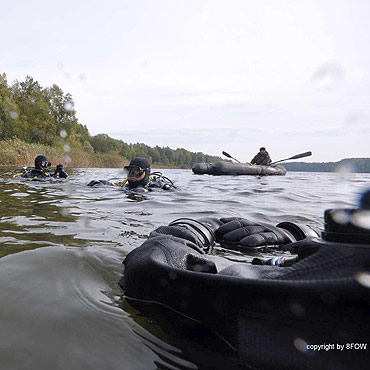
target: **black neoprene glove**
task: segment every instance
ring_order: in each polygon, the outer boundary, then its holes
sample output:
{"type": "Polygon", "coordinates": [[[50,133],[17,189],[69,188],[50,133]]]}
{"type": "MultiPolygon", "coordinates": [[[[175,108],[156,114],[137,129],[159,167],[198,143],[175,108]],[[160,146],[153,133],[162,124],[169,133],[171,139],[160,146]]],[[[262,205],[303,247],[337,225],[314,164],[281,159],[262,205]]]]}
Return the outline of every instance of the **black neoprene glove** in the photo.
{"type": "Polygon", "coordinates": [[[228,218],[221,218],[220,220],[224,224],[218,228],[216,232],[216,241],[222,245],[228,248],[245,251],[264,248],[267,246],[279,246],[291,243],[294,243],[307,237],[315,237],[319,236],[316,232],[305,225],[295,224],[288,222],[281,223],[276,226],[271,225],[248,220],[243,218],[233,217],[228,218]]]}
{"type": "Polygon", "coordinates": [[[64,170],[64,168],[62,164],[58,164],[56,167],[55,174],[58,174],[59,178],[67,178],[68,176],[68,175],[64,170]]]}
{"type": "Polygon", "coordinates": [[[68,176],[68,175],[65,171],[64,173],[64,168],[62,164],[58,164],[55,169],[54,173],[51,173],[50,176],[55,177],[63,178],[67,178],[68,176]]]}
{"type": "Polygon", "coordinates": [[[59,164],[56,166],[55,173],[61,173],[59,172],[63,171],[64,168],[62,164],[59,164]]]}

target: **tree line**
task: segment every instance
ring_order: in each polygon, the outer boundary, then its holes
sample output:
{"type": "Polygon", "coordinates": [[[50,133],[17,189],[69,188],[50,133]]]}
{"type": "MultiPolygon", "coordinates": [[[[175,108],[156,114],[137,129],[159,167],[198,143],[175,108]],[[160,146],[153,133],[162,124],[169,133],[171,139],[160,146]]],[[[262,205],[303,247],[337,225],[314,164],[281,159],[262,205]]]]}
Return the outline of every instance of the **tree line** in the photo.
{"type": "Polygon", "coordinates": [[[370,158],[347,158],[337,162],[305,163],[307,162],[293,162],[285,163],[284,166],[288,171],[311,172],[334,172],[339,171],[344,168],[350,172],[361,173],[370,173],[370,158]]]}
{"type": "Polygon", "coordinates": [[[145,156],[155,165],[171,166],[187,168],[198,162],[212,162],[221,160],[221,157],[207,155],[200,152],[195,153],[182,148],[172,149],[168,147],[151,147],[142,143],[129,143],[112,138],[105,134],[92,136],[85,125],[79,123],[77,118],[73,100],[71,94],[63,92],[61,88],[54,84],[52,87],[43,87],[31,77],[27,76],[23,82],[16,81],[9,85],[5,74],[0,74],[0,140],[7,140],[13,138],[17,138],[26,143],[35,143],[57,147],[62,146],[66,141],[65,136],[71,149],[82,150],[87,153],[103,153],[113,155],[118,155],[128,160],[132,159],[137,156],[145,156]]]}

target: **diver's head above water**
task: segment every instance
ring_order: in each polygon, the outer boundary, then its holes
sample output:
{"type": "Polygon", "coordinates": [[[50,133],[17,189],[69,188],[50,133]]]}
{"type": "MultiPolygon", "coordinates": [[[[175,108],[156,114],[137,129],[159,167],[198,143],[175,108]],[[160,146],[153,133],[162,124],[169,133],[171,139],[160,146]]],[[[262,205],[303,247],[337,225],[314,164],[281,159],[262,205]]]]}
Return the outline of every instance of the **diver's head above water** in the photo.
{"type": "Polygon", "coordinates": [[[140,157],[136,157],[131,161],[129,165],[124,167],[124,170],[128,172],[127,177],[128,183],[130,188],[142,187],[146,186],[149,182],[150,168],[150,162],[146,158],[140,157]]]}
{"type": "Polygon", "coordinates": [[[51,164],[48,160],[44,155],[40,155],[35,158],[35,169],[42,170],[44,171],[45,170],[49,167],[51,166],[51,164]]]}

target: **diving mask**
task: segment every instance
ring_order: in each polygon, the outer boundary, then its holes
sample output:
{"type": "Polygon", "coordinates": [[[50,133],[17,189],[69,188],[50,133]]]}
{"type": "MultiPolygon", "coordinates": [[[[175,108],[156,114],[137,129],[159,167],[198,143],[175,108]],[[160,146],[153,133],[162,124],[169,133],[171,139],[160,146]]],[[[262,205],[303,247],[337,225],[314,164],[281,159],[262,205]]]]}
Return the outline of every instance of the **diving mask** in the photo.
{"type": "Polygon", "coordinates": [[[134,165],[124,166],[124,170],[127,171],[127,178],[130,179],[140,179],[144,177],[145,175],[145,169],[139,166],[134,165]]]}
{"type": "Polygon", "coordinates": [[[40,167],[43,169],[47,169],[46,168],[51,166],[51,162],[47,161],[43,160],[45,161],[41,161],[40,163],[40,167]]]}

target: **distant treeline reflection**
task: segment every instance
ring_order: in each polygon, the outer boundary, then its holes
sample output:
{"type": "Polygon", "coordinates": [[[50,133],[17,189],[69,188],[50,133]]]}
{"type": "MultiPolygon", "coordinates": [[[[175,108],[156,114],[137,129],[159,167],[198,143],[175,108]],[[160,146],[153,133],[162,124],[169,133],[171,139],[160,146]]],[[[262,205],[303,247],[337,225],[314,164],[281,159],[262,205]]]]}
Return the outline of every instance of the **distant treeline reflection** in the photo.
{"type": "Polygon", "coordinates": [[[151,147],[142,143],[129,144],[112,138],[105,134],[91,136],[86,125],[80,124],[77,119],[71,94],[66,94],[56,85],[44,88],[31,77],[27,76],[23,82],[16,81],[9,85],[5,74],[0,75],[0,165],[4,166],[23,165],[32,165],[33,156],[42,153],[50,156],[49,160],[78,167],[86,166],[91,167],[117,167],[137,156],[143,156],[149,158],[154,166],[189,168],[196,162],[215,162],[222,158],[204,154],[200,152],[195,153],[182,148],[174,149],[159,146],[151,147]]]}

